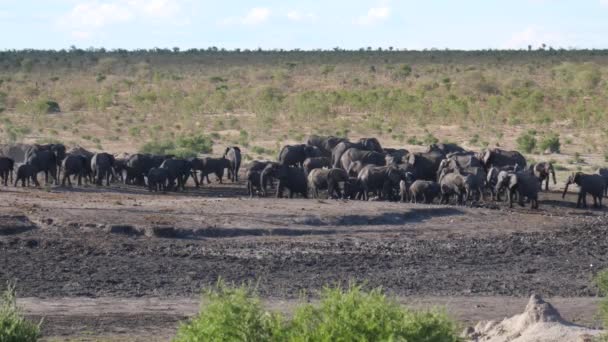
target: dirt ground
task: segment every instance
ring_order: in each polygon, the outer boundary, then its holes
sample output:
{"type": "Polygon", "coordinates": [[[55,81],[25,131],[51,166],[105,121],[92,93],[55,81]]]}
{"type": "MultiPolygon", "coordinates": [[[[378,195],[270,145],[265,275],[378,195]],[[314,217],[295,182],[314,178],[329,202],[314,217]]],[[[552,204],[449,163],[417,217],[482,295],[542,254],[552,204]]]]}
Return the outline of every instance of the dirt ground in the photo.
{"type": "Polygon", "coordinates": [[[591,282],[594,273],[608,265],[608,219],[606,210],[586,210],[574,208],[575,195],[571,194],[562,202],[558,191],[541,194],[541,209],[537,211],[519,207],[512,209],[492,203],[473,208],[467,207],[376,202],[288,199],[248,199],[243,184],[210,185],[199,189],[188,189],[185,193],[151,194],[143,189],[128,186],[30,189],[2,187],[0,193],[0,284],[15,280],[26,313],[35,320],[44,316],[43,331],[48,339],[107,340],[167,340],[181,321],[197,311],[200,289],[216,282],[219,277],[229,282],[253,282],[269,307],[288,312],[304,290],[312,295],[326,284],[364,282],[370,287],[381,286],[407,304],[417,307],[444,305],[456,317],[465,323],[485,319],[497,319],[521,311],[531,293],[538,293],[555,304],[566,319],[595,326],[596,291],[591,282]]]}

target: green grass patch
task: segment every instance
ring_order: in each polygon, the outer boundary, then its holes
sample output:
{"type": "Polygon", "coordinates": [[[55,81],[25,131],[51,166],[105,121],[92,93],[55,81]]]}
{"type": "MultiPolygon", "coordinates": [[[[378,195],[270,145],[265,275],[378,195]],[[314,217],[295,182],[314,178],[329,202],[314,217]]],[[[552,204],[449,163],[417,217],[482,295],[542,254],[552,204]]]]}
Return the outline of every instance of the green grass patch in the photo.
{"type": "Polygon", "coordinates": [[[199,154],[209,153],[212,151],[213,141],[208,137],[201,134],[180,136],[173,140],[157,140],[146,143],[140,149],[140,153],[146,153],[162,155],[174,155],[181,158],[195,157],[199,154]]]}
{"type": "Polygon", "coordinates": [[[2,294],[0,298],[0,341],[15,342],[22,342],[37,341],[40,336],[40,324],[35,324],[25,319],[16,302],[15,286],[9,284],[6,289],[2,294]]]}

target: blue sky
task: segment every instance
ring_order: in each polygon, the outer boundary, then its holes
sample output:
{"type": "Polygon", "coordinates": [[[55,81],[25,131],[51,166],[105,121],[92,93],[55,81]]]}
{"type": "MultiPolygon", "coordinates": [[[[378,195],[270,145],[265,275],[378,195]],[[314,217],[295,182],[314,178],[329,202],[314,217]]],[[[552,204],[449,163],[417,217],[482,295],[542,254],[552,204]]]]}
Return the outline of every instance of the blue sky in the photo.
{"type": "Polygon", "coordinates": [[[530,44],[536,47],[543,43],[558,48],[608,48],[608,0],[422,0],[310,0],[306,1],[252,0],[197,1],[185,0],[0,0],[0,49],[19,49],[26,48],[59,49],[75,45],[82,48],[90,47],[121,48],[130,49],[160,47],[200,48],[214,46],[229,48],[298,48],[305,49],[342,47],[351,49],[370,46],[415,49],[434,48],[445,49],[525,48],[530,44]]]}

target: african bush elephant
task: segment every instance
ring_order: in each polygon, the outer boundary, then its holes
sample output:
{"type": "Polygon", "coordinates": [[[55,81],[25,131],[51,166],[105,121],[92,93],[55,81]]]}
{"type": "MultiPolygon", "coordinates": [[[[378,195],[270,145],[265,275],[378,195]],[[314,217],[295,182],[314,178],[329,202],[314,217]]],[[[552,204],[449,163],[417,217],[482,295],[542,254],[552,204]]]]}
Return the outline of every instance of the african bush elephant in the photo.
{"type": "Polygon", "coordinates": [[[224,153],[223,157],[228,160],[228,178],[233,182],[238,182],[238,174],[241,164],[241,152],[240,148],[236,146],[227,147],[224,153]]]}
{"type": "Polygon", "coordinates": [[[542,162],[538,163],[529,165],[529,169],[539,181],[541,185],[541,191],[542,189],[542,184],[545,180],[545,190],[548,191],[549,189],[549,179],[551,175],[553,180],[554,185],[556,184],[556,180],[555,171],[552,163],[548,162],[542,162]]]}
{"type": "Polygon", "coordinates": [[[409,155],[409,151],[405,149],[404,149],[385,148],[384,151],[386,163],[386,165],[398,165],[403,164],[406,160],[408,153],[409,155]]]}
{"type": "Polygon", "coordinates": [[[580,171],[569,176],[566,183],[562,198],[564,198],[568,190],[569,185],[576,184],[579,186],[579,191],[577,203],[577,208],[581,207],[581,203],[584,209],[587,207],[586,199],[587,193],[592,195],[594,202],[594,207],[602,208],[602,199],[606,186],[606,182],[601,175],[593,174],[585,174],[580,171]]]}
{"type": "Polygon", "coordinates": [[[406,172],[404,176],[402,178],[399,184],[399,194],[401,201],[401,202],[405,202],[409,201],[410,197],[410,189],[409,189],[411,185],[414,181],[414,178],[412,173],[406,172]]]}
{"type": "Polygon", "coordinates": [[[519,172],[513,172],[501,171],[498,176],[497,187],[497,192],[499,192],[499,188],[503,188],[507,190],[507,195],[510,209],[511,207],[512,209],[515,196],[517,193],[518,202],[520,206],[524,207],[524,198],[526,198],[530,201],[532,209],[538,209],[539,205],[538,198],[538,194],[540,190],[540,185],[535,176],[528,172],[521,171],[519,172]]]}
{"type": "Polygon", "coordinates": [[[16,188],[19,181],[21,180],[22,184],[22,187],[28,186],[29,186],[30,179],[34,183],[36,187],[39,187],[40,185],[37,179],[37,170],[33,165],[29,164],[23,164],[18,167],[16,174],[14,185],[16,188]]]}
{"type": "Polygon", "coordinates": [[[147,178],[148,184],[148,188],[150,192],[166,191],[169,177],[169,171],[167,168],[157,167],[153,167],[148,171],[147,178]]]}
{"type": "Polygon", "coordinates": [[[607,197],[608,197],[608,168],[599,168],[597,174],[598,174],[604,178],[606,185],[605,189],[604,190],[604,196],[607,197]]]}
{"type": "Polygon", "coordinates": [[[85,156],[79,155],[69,155],[62,161],[63,176],[61,184],[65,187],[66,179],[70,187],[72,185],[70,177],[75,175],[77,178],[77,184],[78,186],[82,185],[82,178],[85,176],[87,168],[87,160],[85,156]]]}
{"type": "Polygon", "coordinates": [[[197,181],[196,177],[196,173],[194,173],[195,183],[198,188],[200,183],[200,185],[204,184],[204,179],[206,179],[207,183],[211,183],[208,177],[209,174],[215,174],[220,184],[224,183],[223,182],[223,177],[225,169],[229,168],[230,164],[227,158],[222,157],[218,158],[210,157],[205,157],[203,158],[194,158],[189,160],[194,171],[200,171],[200,177],[197,181]]]}
{"type": "Polygon", "coordinates": [[[522,168],[526,168],[526,160],[524,156],[517,151],[509,151],[496,148],[488,149],[480,153],[480,158],[483,163],[485,168],[488,169],[493,166],[496,167],[512,166],[517,165],[522,168]]]}
{"type": "Polygon", "coordinates": [[[406,164],[400,167],[407,171],[412,172],[414,175],[415,179],[436,181],[437,177],[437,171],[442,160],[445,159],[445,154],[437,150],[430,151],[432,152],[416,153],[410,153],[406,164]]]}
{"type": "Polygon", "coordinates": [[[10,182],[13,183],[14,160],[8,157],[6,157],[0,156],[0,176],[3,180],[5,186],[9,185],[8,184],[9,178],[10,176],[10,182]]]}
{"type": "Polygon", "coordinates": [[[254,160],[249,164],[248,171],[260,171],[260,172],[272,161],[267,160],[254,160]]]}
{"type": "Polygon", "coordinates": [[[43,172],[45,173],[45,181],[48,185],[48,179],[49,173],[53,179],[56,186],[59,182],[58,177],[57,157],[55,153],[49,150],[32,150],[28,152],[26,163],[32,165],[36,171],[36,173],[43,172]]]}
{"type": "Polygon", "coordinates": [[[331,166],[331,162],[330,158],[326,157],[315,157],[311,158],[308,158],[304,161],[303,166],[304,171],[308,176],[312,170],[322,168],[328,168],[331,166]]]}
{"type": "Polygon", "coordinates": [[[365,165],[371,165],[382,166],[386,165],[385,154],[373,151],[362,150],[354,148],[350,148],[341,156],[341,160],[340,167],[345,170],[349,170],[352,163],[359,161],[365,165]]]}
{"type": "Polygon", "coordinates": [[[307,145],[317,147],[323,157],[331,157],[331,153],[335,146],[341,142],[346,141],[346,139],[333,136],[327,136],[311,135],[307,140],[307,145]]]}
{"type": "Polygon", "coordinates": [[[348,149],[352,148],[356,148],[360,150],[371,150],[368,147],[361,143],[355,143],[348,141],[342,141],[336,145],[332,151],[331,158],[331,168],[337,168],[341,167],[341,157],[348,149]]]}
{"type": "Polygon", "coordinates": [[[441,204],[448,204],[452,196],[455,195],[457,196],[457,205],[463,205],[465,197],[467,193],[467,189],[465,177],[457,172],[451,172],[444,170],[440,176],[439,181],[440,188],[441,194],[441,204]]]}
{"type": "Polygon", "coordinates": [[[181,188],[185,192],[185,185],[192,172],[192,163],[188,160],[173,158],[164,161],[159,167],[162,168],[167,169],[167,186],[168,190],[177,190],[181,188]]]}
{"type": "MultiPolygon", "coordinates": [[[[356,161],[352,163],[351,163],[348,169],[346,170],[349,176],[352,177],[357,177],[360,172],[364,167],[368,165],[369,164],[365,164],[361,161],[356,161]]],[[[390,165],[392,164],[388,164],[386,165],[390,165]]]]}
{"type": "Polygon", "coordinates": [[[125,184],[135,184],[143,186],[145,185],[145,178],[150,170],[154,167],[159,167],[166,158],[165,156],[154,155],[146,154],[132,154],[128,159],[126,163],[126,167],[127,175],[125,179],[125,184]]]}
{"type": "Polygon", "coordinates": [[[97,185],[102,185],[104,178],[106,182],[106,186],[110,186],[110,179],[113,173],[113,168],[115,160],[113,155],[108,153],[102,152],[100,153],[96,153],[91,159],[91,169],[93,173],[93,176],[97,185]]]}
{"type": "Polygon", "coordinates": [[[317,147],[303,144],[298,145],[287,145],[282,148],[278,156],[278,160],[281,165],[290,166],[297,166],[302,167],[303,162],[308,158],[315,157],[320,157],[321,153],[317,147]]]}
{"type": "Polygon", "coordinates": [[[357,177],[349,177],[349,178],[344,184],[343,198],[352,200],[359,199],[363,192],[363,189],[357,177]]]}
{"type": "MultiPolygon", "coordinates": [[[[490,190],[492,195],[492,199],[500,201],[500,192],[497,192],[498,187],[496,186],[498,182],[498,176],[501,171],[510,172],[518,172],[523,170],[517,165],[509,166],[504,166],[499,168],[497,167],[491,167],[487,170],[486,179],[486,185],[490,190]]],[[[504,188],[500,188],[500,191],[504,190],[504,188]]]]}
{"type": "Polygon", "coordinates": [[[274,181],[278,176],[278,172],[281,167],[279,163],[273,162],[269,162],[260,173],[260,179],[261,195],[266,197],[267,193],[266,190],[268,185],[274,186],[274,181]]]}
{"type": "Polygon", "coordinates": [[[430,144],[426,152],[429,153],[435,151],[441,152],[442,153],[446,155],[448,154],[465,152],[466,150],[458,145],[453,143],[440,143],[436,144],[430,144]]]}
{"type": "Polygon", "coordinates": [[[376,152],[380,153],[384,153],[384,151],[380,143],[377,138],[359,138],[359,143],[364,146],[364,149],[367,150],[376,152]]]}
{"type": "Polygon", "coordinates": [[[398,188],[400,182],[403,178],[401,170],[394,166],[382,166],[368,165],[362,169],[358,176],[358,179],[362,188],[362,200],[369,200],[369,192],[374,192],[379,195],[379,200],[384,198],[391,200],[393,196],[393,189],[398,188]]]}
{"type": "Polygon", "coordinates": [[[308,185],[307,178],[302,168],[290,167],[284,164],[280,166],[280,167],[277,173],[278,182],[276,196],[278,198],[282,198],[284,189],[289,189],[289,198],[293,198],[294,194],[298,193],[302,195],[302,197],[307,198],[308,196],[308,185]]]}
{"type": "Polygon", "coordinates": [[[417,180],[410,185],[409,190],[411,201],[413,203],[421,203],[429,204],[433,202],[433,200],[441,195],[441,189],[439,184],[433,181],[417,180]]]}
{"type": "Polygon", "coordinates": [[[259,195],[263,194],[261,184],[261,175],[262,171],[255,169],[249,169],[246,173],[246,179],[247,183],[246,185],[249,198],[253,198],[255,192],[259,195]]]}
{"type": "Polygon", "coordinates": [[[327,169],[321,169],[317,168],[312,170],[308,176],[308,185],[313,194],[313,198],[319,198],[319,190],[323,190],[327,189],[328,193],[328,198],[341,198],[342,196],[340,189],[339,183],[348,181],[349,177],[345,170],[337,168],[327,169]]]}

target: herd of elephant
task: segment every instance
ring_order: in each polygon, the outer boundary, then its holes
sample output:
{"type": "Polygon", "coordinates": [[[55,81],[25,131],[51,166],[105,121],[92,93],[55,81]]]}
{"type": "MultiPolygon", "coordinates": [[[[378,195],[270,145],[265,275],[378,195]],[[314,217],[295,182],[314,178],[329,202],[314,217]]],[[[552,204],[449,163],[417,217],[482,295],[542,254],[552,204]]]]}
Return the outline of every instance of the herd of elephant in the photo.
{"type": "MultiPolygon", "coordinates": [[[[550,179],[556,184],[554,167],[549,161],[528,165],[522,153],[495,148],[474,152],[450,143],[430,145],[425,152],[410,152],[404,149],[383,148],[377,138],[364,138],[354,142],[339,137],[311,135],[305,144],[287,145],[281,149],[277,161],[253,160],[245,171],[248,196],[267,196],[269,187],[274,187],[276,196],[280,198],[287,189],[290,198],[295,195],[319,197],[319,191],[327,191],[327,198],[371,199],[420,203],[432,203],[436,200],[445,205],[455,199],[456,204],[463,205],[490,198],[499,201],[504,194],[511,207],[516,200],[522,207],[527,200],[533,208],[538,208],[538,195],[543,186],[548,191],[550,179]]],[[[148,187],[150,191],[184,190],[188,179],[192,177],[197,188],[209,179],[209,174],[214,174],[221,184],[226,169],[228,178],[234,182],[238,181],[242,158],[240,147],[228,146],[222,156],[184,159],[169,155],[135,154],[119,158],[105,152],[93,153],[81,148],[67,150],[63,144],[9,144],[0,146],[0,177],[7,186],[9,179],[13,184],[13,174],[16,168],[15,186],[39,185],[37,175],[43,171],[48,185],[50,175],[56,184],[70,185],[75,177],[79,186],[83,181],[109,186],[112,181],[148,187]]],[[[601,168],[596,174],[574,173],[568,177],[562,199],[572,183],[580,186],[577,207],[586,207],[587,194],[592,196],[596,207],[602,207],[602,197],[608,194],[608,169],[601,168]]]]}
{"type": "MultiPolygon", "coordinates": [[[[469,151],[455,144],[431,144],[425,152],[410,152],[404,149],[383,148],[377,138],[363,138],[355,142],[340,137],[311,135],[305,144],[283,146],[276,161],[253,161],[246,173],[248,194],[265,196],[267,186],[277,179],[276,197],[282,197],[284,191],[288,189],[290,198],[299,193],[302,197],[319,197],[319,190],[326,190],[328,198],[343,198],[369,200],[371,195],[377,200],[404,201],[419,203],[431,203],[436,200],[446,205],[454,199],[457,204],[461,205],[491,198],[500,202],[502,194],[506,195],[510,208],[516,200],[522,207],[527,200],[533,209],[538,209],[538,195],[544,184],[545,190],[549,190],[550,178],[556,184],[554,167],[549,161],[528,165],[522,153],[494,148],[479,152],[469,151]]],[[[601,169],[595,174],[574,173],[568,178],[562,197],[564,198],[570,184],[576,184],[580,187],[577,207],[586,207],[587,194],[592,195],[595,207],[601,207],[603,196],[608,194],[608,169],[601,169]]]]}

